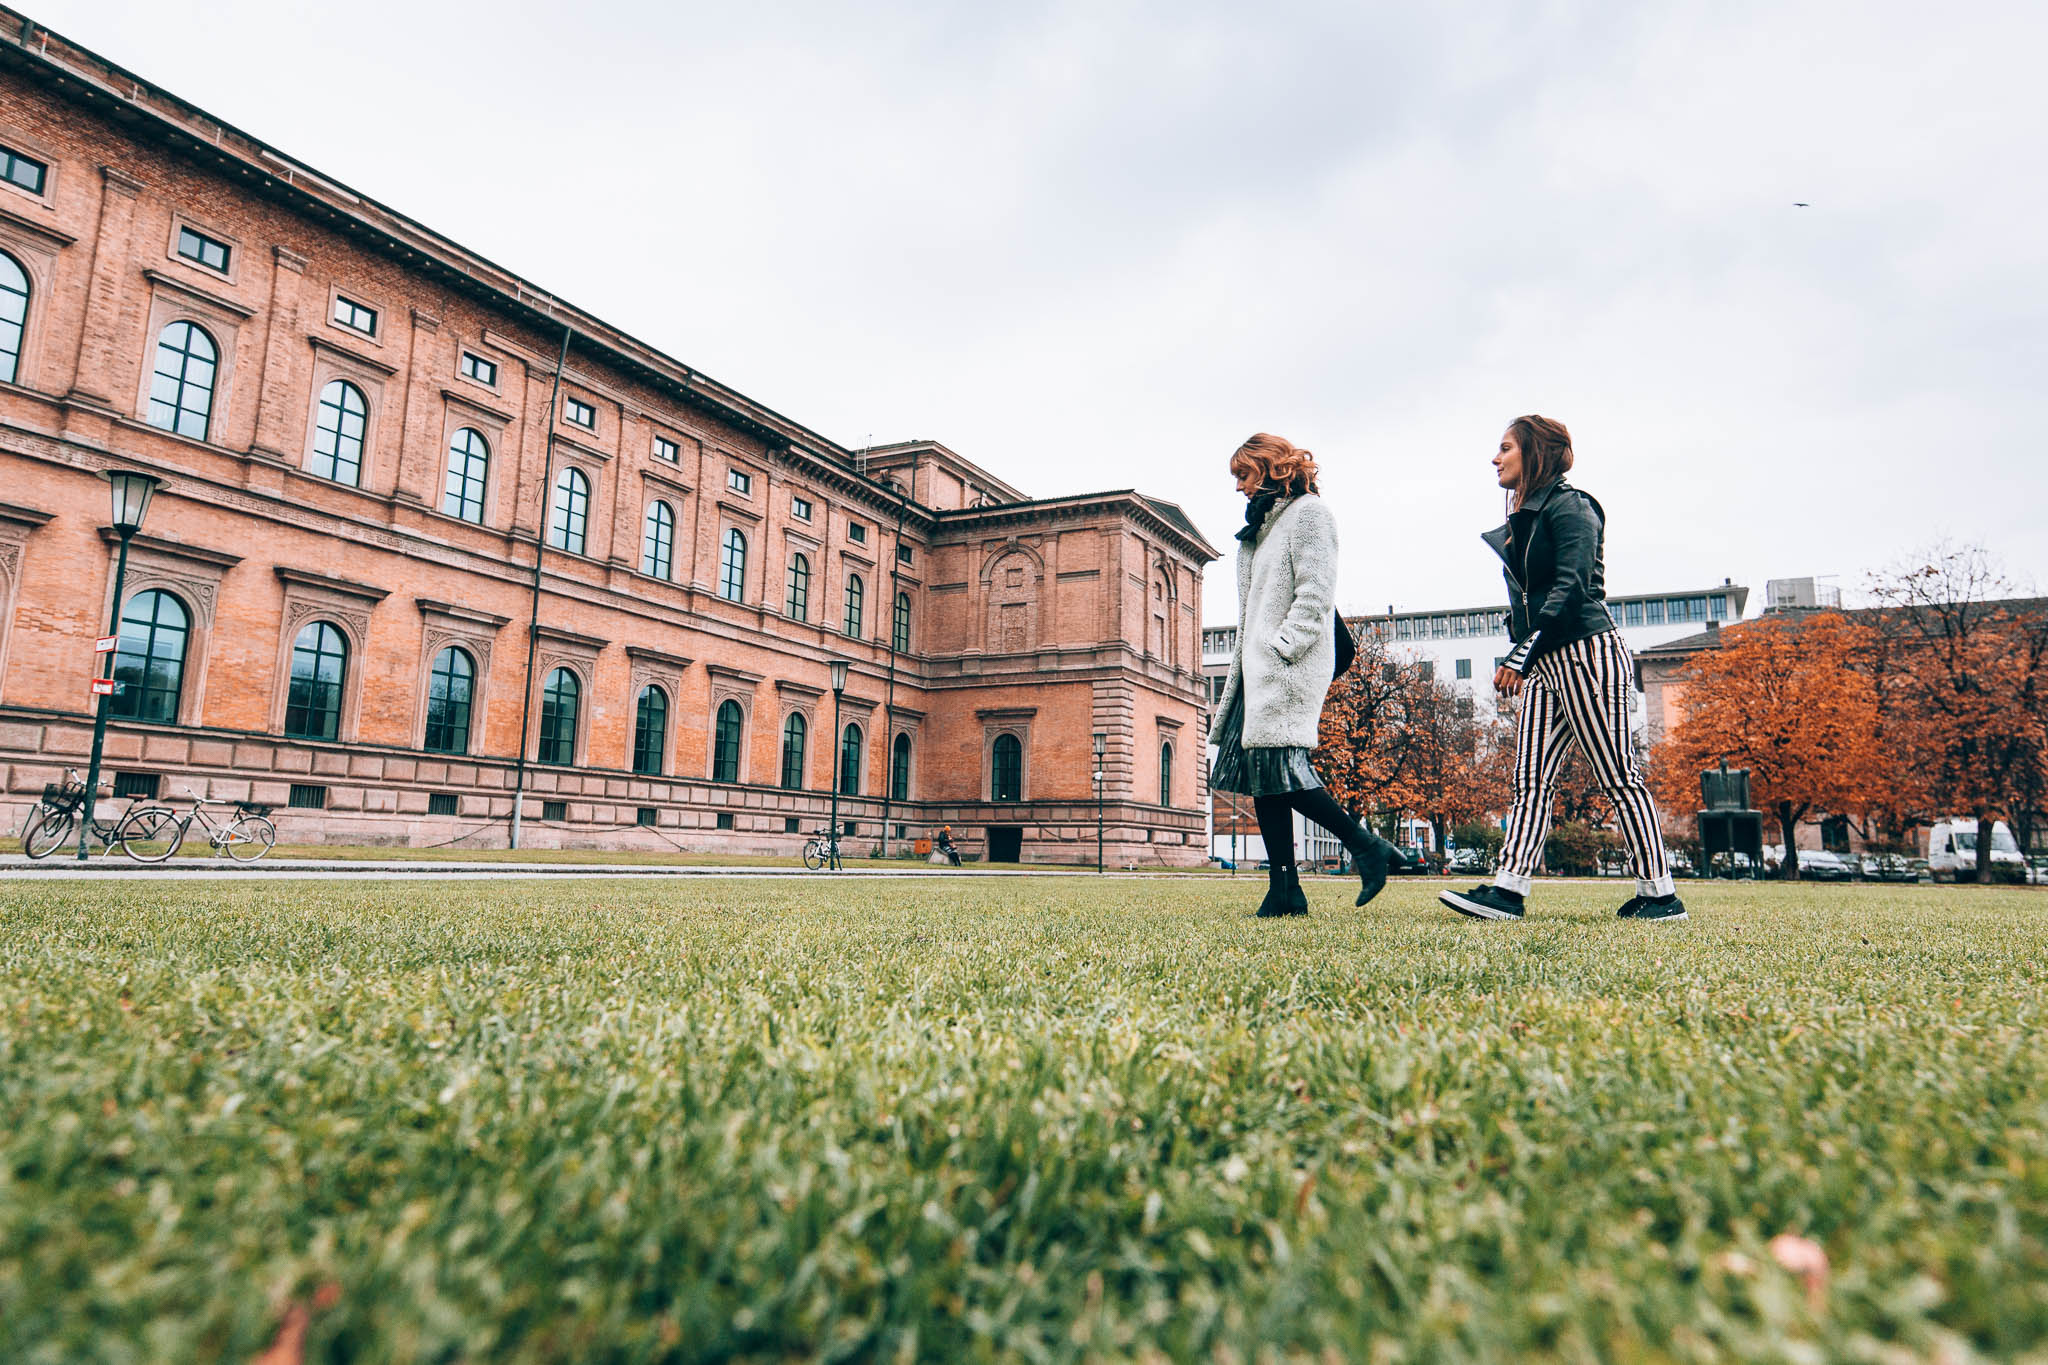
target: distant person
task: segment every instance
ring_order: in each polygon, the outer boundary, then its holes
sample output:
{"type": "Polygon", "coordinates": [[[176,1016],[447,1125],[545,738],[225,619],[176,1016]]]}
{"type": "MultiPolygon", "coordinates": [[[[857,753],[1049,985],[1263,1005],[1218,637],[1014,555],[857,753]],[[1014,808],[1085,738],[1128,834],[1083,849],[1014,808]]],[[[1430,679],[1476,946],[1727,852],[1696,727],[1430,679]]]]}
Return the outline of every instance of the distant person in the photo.
{"type": "Polygon", "coordinates": [[[937,849],[951,866],[961,866],[961,857],[952,839],[949,825],[944,825],[938,833],[937,842],[937,849]]]}
{"type": "Polygon", "coordinates": [[[1213,741],[1219,749],[1210,780],[1211,789],[1251,796],[1268,860],[1269,888],[1256,915],[1270,917],[1308,913],[1295,859],[1292,813],[1300,812],[1332,833],[1350,854],[1362,885],[1355,904],[1363,907],[1383,888],[1390,868],[1403,865],[1399,850],[1358,825],[1328,793],[1310,763],[1325,696],[1338,670],[1334,594],[1339,550],[1334,519],[1317,492],[1317,464],[1310,453],[1277,436],[1261,433],[1247,440],[1232,456],[1229,469],[1248,501],[1238,554],[1239,629],[1213,741]]]}
{"type": "Polygon", "coordinates": [[[1505,697],[1521,697],[1513,775],[1513,801],[1495,881],[1466,892],[1444,890],[1440,901],[1469,918],[1519,920],[1542,860],[1559,773],[1570,746],[1576,743],[1618,816],[1637,891],[1617,912],[1624,919],[1683,921],[1688,915],[1675,890],[1658,814],[1633,747],[1629,714],[1635,663],[1604,602],[1604,512],[1599,503],[1564,479],[1573,464],[1572,440],[1564,424],[1533,414],[1512,421],[1492,458],[1499,486],[1507,491],[1508,522],[1481,537],[1504,561],[1514,646],[1495,674],[1494,688],[1505,697]]]}

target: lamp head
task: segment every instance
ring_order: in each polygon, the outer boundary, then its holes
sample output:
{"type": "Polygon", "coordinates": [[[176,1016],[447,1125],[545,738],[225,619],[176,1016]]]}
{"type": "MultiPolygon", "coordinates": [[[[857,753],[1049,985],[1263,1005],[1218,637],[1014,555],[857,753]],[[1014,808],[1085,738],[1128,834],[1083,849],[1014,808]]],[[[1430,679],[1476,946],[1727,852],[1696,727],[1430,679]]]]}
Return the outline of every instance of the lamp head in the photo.
{"type": "Polygon", "coordinates": [[[835,660],[830,665],[831,687],[835,694],[842,693],[845,688],[849,666],[846,660],[835,660]]]}
{"type": "Polygon", "coordinates": [[[99,471],[99,476],[109,483],[111,492],[112,522],[116,530],[124,536],[135,534],[142,525],[155,490],[163,481],[155,475],[130,470],[109,468],[99,471]]]}
{"type": "Polygon", "coordinates": [[[1106,737],[1103,732],[1097,732],[1092,735],[1093,752],[1098,759],[1104,754],[1106,737]]]}

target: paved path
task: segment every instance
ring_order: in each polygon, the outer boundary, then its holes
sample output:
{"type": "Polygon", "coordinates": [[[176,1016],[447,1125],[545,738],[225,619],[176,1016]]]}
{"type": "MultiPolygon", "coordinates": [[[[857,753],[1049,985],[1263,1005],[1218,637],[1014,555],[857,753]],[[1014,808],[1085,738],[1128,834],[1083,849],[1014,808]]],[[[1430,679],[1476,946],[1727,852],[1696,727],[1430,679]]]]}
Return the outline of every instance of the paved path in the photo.
{"type": "MultiPolygon", "coordinates": [[[[0,881],[66,879],[131,880],[240,880],[285,877],[320,880],[382,880],[437,881],[567,877],[698,878],[812,878],[830,876],[873,879],[1094,877],[1092,869],[1016,867],[990,868],[847,868],[837,873],[813,872],[800,867],[658,864],[546,863],[506,861],[407,861],[295,859],[267,859],[243,865],[226,859],[180,860],[157,866],[139,865],[124,858],[95,857],[82,865],[70,858],[29,859],[20,855],[0,856],[0,881]]],[[[1217,873],[1113,870],[1103,875],[1126,879],[1189,878],[1214,879],[1217,873]]]]}

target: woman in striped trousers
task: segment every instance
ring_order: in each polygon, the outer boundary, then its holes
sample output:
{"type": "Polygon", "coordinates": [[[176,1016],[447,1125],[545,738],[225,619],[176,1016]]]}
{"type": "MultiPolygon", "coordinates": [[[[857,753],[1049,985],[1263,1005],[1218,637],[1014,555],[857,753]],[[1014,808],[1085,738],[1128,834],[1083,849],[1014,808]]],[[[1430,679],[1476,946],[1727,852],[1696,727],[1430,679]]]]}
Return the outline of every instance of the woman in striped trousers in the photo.
{"type": "Polygon", "coordinates": [[[1517,920],[1542,862],[1559,771],[1573,744],[1585,755],[1618,817],[1637,891],[1617,912],[1623,917],[1655,921],[1684,920],[1688,913],[1675,893],[1658,814],[1633,746],[1629,714],[1635,662],[1617,632],[1604,600],[1604,512],[1597,501],[1564,479],[1574,460],[1568,430],[1560,423],[1533,414],[1513,421],[1492,458],[1500,486],[1508,491],[1508,522],[1481,537],[1503,560],[1515,646],[1496,672],[1495,690],[1522,701],[1517,727],[1512,807],[1496,881],[1464,892],[1444,891],[1439,899],[1461,914],[1480,919],[1517,920]]]}

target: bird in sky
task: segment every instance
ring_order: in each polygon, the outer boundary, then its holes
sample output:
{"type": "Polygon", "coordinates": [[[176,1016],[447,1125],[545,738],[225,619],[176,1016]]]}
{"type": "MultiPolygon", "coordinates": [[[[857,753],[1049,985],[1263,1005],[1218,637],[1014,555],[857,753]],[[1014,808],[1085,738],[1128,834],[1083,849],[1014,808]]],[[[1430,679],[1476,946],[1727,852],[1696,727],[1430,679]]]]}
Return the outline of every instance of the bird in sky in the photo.
{"type": "Polygon", "coordinates": [[[1811,206],[1810,203],[1806,202],[1795,201],[1793,206],[1802,208],[1811,206]]]}

